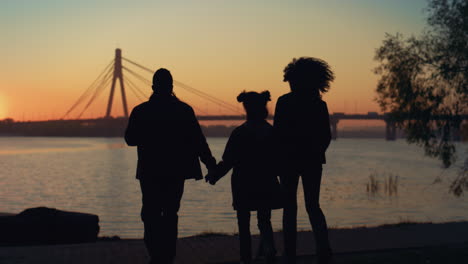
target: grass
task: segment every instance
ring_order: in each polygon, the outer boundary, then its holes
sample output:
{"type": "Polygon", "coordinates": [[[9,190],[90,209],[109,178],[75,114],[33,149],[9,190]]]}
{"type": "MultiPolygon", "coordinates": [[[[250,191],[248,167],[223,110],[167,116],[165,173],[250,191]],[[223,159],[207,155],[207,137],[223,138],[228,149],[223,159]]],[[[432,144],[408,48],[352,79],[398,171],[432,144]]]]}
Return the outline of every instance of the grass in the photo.
{"type": "Polygon", "coordinates": [[[106,236],[98,237],[97,241],[118,241],[122,239],[119,236],[115,235],[113,236],[106,236]]]}
{"type": "Polygon", "coordinates": [[[376,172],[369,174],[368,182],[366,184],[366,190],[367,194],[371,196],[375,196],[382,192],[388,196],[397,196],[398,194],[399,179],[399,175],[391,173],[380,175],[376,172]],[[380,182],[383,181],[383,184],[380,182]]]}
{"type": "Polygon", "coordinates": [[[236,236],[239,234],[237,233],[232,233],[220,232],[208,231],[204,231],[191,237],[211,237],[228,236],[236,236]]]}
{"type": "Polygon", "coordinates": [[[346,227],[340,228],[342,227],[330,227],[328,228],[334,230],[353,229],[359,229],[378,228],[390,228],[401,227],[417,225],[422,224],[433,224],[433,223],[429,221],[427,222],[420,222],[408,220],[403,220],[397,223],[384,224],[373,226],[368,226],[364,225],[360,226],[346,227]]]}

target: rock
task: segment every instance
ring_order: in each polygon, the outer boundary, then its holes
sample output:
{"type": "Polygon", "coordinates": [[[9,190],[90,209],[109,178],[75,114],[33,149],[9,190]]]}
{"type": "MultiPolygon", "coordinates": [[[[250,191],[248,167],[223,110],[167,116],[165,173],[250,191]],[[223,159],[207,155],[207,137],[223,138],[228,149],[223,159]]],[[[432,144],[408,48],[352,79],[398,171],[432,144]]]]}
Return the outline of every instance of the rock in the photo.
{"type": "Polygon", "coordinates": [[[84,213],[63,211],[51,208],[41,207],[27,209],[15,216],[0,216],[0,243],[8,245],[25,245],[48,244],[96,242],[99,231],[99,219],[97,215],[84,213]]]}

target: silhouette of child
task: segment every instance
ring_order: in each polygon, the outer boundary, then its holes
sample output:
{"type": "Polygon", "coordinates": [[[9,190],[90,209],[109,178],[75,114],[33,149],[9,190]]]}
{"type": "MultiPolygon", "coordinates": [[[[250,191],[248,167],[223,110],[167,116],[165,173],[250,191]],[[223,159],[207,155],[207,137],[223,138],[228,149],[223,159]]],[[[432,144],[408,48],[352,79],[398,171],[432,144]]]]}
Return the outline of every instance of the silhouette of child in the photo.
{"type": "Polygon", "coordinates": [[[271,221],[271,210],[281,208],[282,201],[279,182],[273,166],[273,127],[266,120],[268,113],[266,105],[270,98],[270,94],[267,90],[261,93],[243,91],[236,99],[243,104],[247,115],[247,121],[233,130],[227,144],[222,159],[213,173],[209,173],[206,177],[206,181],[213,185],[233,168],[231,183],[234,208],[237,212],[240,246],[240,255],[242,263],[251,263],[252,256],[251,249],[250,218],[250,211],[257,211],[258,226],[261,234],[261,240],[259,250],[259,255],[263,255],[268,263],[273,263],[276,252],[274,245],[271,221]]]}

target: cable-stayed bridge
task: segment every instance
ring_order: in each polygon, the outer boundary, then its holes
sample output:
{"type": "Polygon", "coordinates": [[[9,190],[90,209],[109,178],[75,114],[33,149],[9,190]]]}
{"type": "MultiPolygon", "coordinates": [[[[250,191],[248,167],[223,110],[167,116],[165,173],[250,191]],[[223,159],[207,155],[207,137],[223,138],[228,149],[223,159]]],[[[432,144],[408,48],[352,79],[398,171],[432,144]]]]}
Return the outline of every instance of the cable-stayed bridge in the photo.
{"type": "MultiPolygon", "coordinates": [[[[115,53],[115,57],[104,69],[93,82],[63,116],[62,118],[80,119],[93,102],[110,86],[110,91],[106,111],[104,118],[111,118],[111,114],[114,97],[118,84],[120,87],[120,91],[123,108],[124,117],[128,118],[128,109],[126,89],[127,87],[140,102],[144,102],[149,98],[149,94],[140,89],[140,85],[151,88],[152,82],[146,75],[152,77],[154,70],[144,66],[127,58],[123,57],[121,49],[116,49],[115,53]],[[123,62],[129,64],[124,66],[123,62]],[[137,69],[131,69],[132,66],[137,69]]],[[[243,112],[239,107],[224,101],[203,91],[178,81],[174,79],[174,85],[191,94],[199,97],[207,102],[214,104],[228,113],[224,115],[207,115],[207,112],[191,104],[197,113],[201,113],[206,115],[198,115],[199,118],[205,120],[238,120],[234,117],[238,117],[244,119],[243,112]]]]}
{"type": "MultiPolygon", "coordinates": [[[[122,49],[115,49],[115,57],[104,69],[93,82],[63,116],[62,119],[68,118],[79,122],[90,123],[93,119],[81,119],[84,113],[97,98],[110,86],[110,91],[107,104],[106,113],[104,117],[96,120],[110,119],[114,97],[117,86],[119,84],[124,116],[128,119],[127,88],[141,102],[146,101],[149,95],[142,90],[139,86],[151,87],[152,83],[146,75],[154,73],[154,70],[144,66],[134,61],[122,56],[122,49]],[[131,67],[137,67],[133,70],[131,67]]],[[[191,104],[197,114],[198,120],[244,120],[245,116],[242,110],[238,107],[196,88],[175,80],[173,85],[208,102],[216,105],[229,114],[209,115],[202,109],[191,104]]],[[[342,113],[335,113],[330,115],[331,127],[333,138],[337,139],[337,125],[340,120],[382,120],[386,122],[386,140],[392,140],[396,139],[396,126],[385,117],[387,116],[374,113],[349,115],[342,113]]]]}
{"type": "MultiPolygon", "coordinates": [[[[25,122],[18,124],[16,130],[25,135],[50,135],[61,136],[65,135],[82,136],[119,136],[123,134],[129,116],[127,94],[127,88],[135,97],[138,101],[143,102],[149,99],[149,95],[140,88],[143,84],[146,88],[152,86],[151,80],[154,70],[122,56],[122,49],[115,49],[115,58],[102,70],[98,76],[77,100],[59,120],[54,120],[35,122],[25,122]],[[110,86],[105,116],[95,119],[82,119],[83,115],[89,108],[105,91],[110,86]],[[119,85],[124,117],[115,118],[111,116],[114,98],[119,85]]],[[[210,115],[200,107],[190,104],[194,109],[199,120],[245,120],[245,115],[239,106],[234,105],[184,83],[174,80],[174,86],[178,87],[177,91],[182,90],[198,97],[208,103],[213,104],[226,112],[222,114],[210,115]]],[[[338,134],[337,126],[340,120],[383,120],[386,125],[385,136],[386,140],[395,140],[397,136],[397,127],[388,114],[379,114],[372,111],[367,114],[356,114],[334,113],[330,115],[332,138],[337,140],[338,134]]],[[[468,116],[464,115],[461,119],[466,120],[468,116]]],[[[454,137],[459,139],[459,131],[454,137]]]]}

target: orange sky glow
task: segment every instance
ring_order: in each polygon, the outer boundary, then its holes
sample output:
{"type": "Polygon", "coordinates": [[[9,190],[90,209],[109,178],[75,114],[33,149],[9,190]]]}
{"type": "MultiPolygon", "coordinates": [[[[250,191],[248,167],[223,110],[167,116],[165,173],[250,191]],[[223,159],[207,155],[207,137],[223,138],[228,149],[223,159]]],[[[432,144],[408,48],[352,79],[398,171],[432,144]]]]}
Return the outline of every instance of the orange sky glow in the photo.
{"type": "MultiPolygon", "coordinates": [[[[116,48],[122,48],[123,56],[155,70],[163,66],[171,71],[175,79],[229,103],[242,112],[241,105],[236,102],[236,96],[243,90],[270,91],[273,99],[269,107],[272,112],[277,98],[289,90],[288,85],[282,81],[282,70],[294,57],[311,56],[326,60],[335,72],[336,78],[324,99],[328,103],[330,112],[363,113],[370,111],[380,112],[374,92],[378,78],[371,70],[377,65],[373,60],[375,50],[381,43],[386,33],[418,34],[424,27],[424,0],[409,1],[375,1],[367,0],[345,1],[191,1],[164,3],[157,1],[57,1],[47,0],[43,1],[23,0],[0,3],[0,30],[2,37],[0,44],[0,55],[3,59],[0,65],[0,119],[9,117],[18,120],[44,120],[61,118],[112,59],[116,48]]],[[[175,86],[177,96],[192,105],[199,115],[237,114],[175,86]]],[[[104,116],[110,89],[110,84],[83,114],[81,118],[94,118],[104,116]]],[[[124,77],[135,83],[147,97],[152,88],[124,71],[124,77]]],[[[121,116],[123,112],[119,88],[115,93],[112,116],[121,116]]],[[[127,87],[127,96],[130,109],[142,101],[127,87]]],[[[125,66],[151,80],[151,75],[124,61],[125,66]]],[[[84,107],[84,103],[65,118],[76,118],[84,107]]]]}

